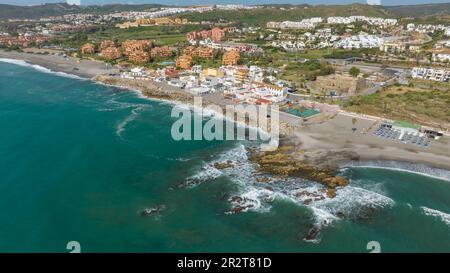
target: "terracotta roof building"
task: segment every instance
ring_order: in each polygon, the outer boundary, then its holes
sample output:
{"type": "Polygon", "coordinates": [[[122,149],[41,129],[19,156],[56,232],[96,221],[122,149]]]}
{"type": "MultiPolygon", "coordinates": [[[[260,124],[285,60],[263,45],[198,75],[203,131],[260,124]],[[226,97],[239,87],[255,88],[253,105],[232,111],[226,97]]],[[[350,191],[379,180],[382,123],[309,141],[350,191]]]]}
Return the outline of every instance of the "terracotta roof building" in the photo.
{"type": "Polygon", "coordinates": [[[249,71],[247,68],[240,68],[239,70],[238,68],[235,74],[235,80],[236,84],[241,85],[246,81],[249,71]]]}
{"type": "Polygon", "coordinates": [[[138,64],[143,64],[148,63],[150,59],[150,55],[148,52],[136,50],[136,51],[131,52],[128,56],[128,60],[131,62],[138,64]]]}
{"type": "Polygon", "coordinates": [[[81,53],[84,54],[94,54],[95,52],[95,45],[94,45],[91,43],[88,43],[84,44],[81,48],[81,53]]]}
{"type": "Polygon", "coordinates": [[[178,57],[176,61],[176,67],[178,68],[185,69],[189,69],[191,67],[192,63],[192,57],[188,55],[182,55],[178,57]]]}
{"type": "Polygon", "coordinates": [[[102,40],[100,47],[101,51],[105,50],[105,49],[110,47],[114,47],[116,46],[114,42],[111,40],[104,40],[103,42],[102,40]]]}
{"type": "Polygon", "coordinates": [[[127,40],[122,43],[122,47],[124,52],[124,55],[128,56],[129,55],[135,51],[148,51],[152,46],[152,41],[148,40],[127,40]]]}
{"type": "Polygon", "coordinates": [[[172,47],[166,46],[161,46],[163,47],[158,47],[152,48],[150,54],[152,58],[161,57],[169,57],[173,56],[174,52],[176,49],[172,47]]]}
{"type": "Polygon", "coordinates": [[[208,58],[211,59],[214,57],[214,50],[213,48],[201,47],[197,47],[189,46],[185,48],[184,47],[183,53],[184,55],[188,55],[192,57],[208,58]]]}
{"type": "Polygon", "coordinates": [[[206,58],[210,59],[214,58],[214,49],[212,48],[203,47],[199,47],[195,53],[197,54],[195,56],[202,58],[206,58]]]}
{"type": "Polygon", "coordinates": [[[240,59],[240,54],[238,51],[234,50],[229,50],[231,51],[227,51],[223,54],[222,61],[222,65],[224,65],[229,66],[238,64],[238,63],[240,59]]]}
{"type": "Polygon", "coordinates": [[[221,29],[216,27],[211,30],[211,37],[213,41],[218,42],[222,40],[225,36],[225,31],[221,29]]]}
{"type": "Polygon", "coordinates": [[[119,48],[115,47],[108,47],[101,51],[101,56],[106,59],[109,60],[116,60],[122,57],[122,54],[119,48]]]}
{"type": "Polygon", "coordinates": [[[205,39],[210,38],[216,42],[223,40],[225,36],[226,29],[221,29],[216,27],[211,30],[194,31],[192,32],[187,33],[186,38],[189,40],[201,40],[205,39]]]}

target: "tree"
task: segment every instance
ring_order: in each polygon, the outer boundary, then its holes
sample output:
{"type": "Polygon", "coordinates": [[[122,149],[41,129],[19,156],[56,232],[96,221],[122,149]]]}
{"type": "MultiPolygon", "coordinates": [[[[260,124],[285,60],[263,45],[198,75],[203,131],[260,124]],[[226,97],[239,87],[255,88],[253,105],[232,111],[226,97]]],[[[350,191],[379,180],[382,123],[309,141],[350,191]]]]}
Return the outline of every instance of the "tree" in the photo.
{"type": "Polygon", "coordinates": [[[356,67],[352,67],[349,71],[349,74],[354,77],[357,77],[360,73],[360,69],[356,67]]]}

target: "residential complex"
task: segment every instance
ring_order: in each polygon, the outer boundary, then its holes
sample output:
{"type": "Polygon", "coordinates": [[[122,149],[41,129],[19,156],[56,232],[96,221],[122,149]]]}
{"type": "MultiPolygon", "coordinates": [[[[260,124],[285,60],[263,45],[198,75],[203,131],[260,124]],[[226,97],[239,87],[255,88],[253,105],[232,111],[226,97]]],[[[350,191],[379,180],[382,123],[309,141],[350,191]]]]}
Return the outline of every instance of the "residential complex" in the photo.
{"type": "Polygon", "coordinates": [[[411,72],[411,74],[412,78],[429,80],[436,81],[445,82],[449,82],[450,78],[450,70],[444,69],[422,68],[424,67],[414,67],[411,72]]]}

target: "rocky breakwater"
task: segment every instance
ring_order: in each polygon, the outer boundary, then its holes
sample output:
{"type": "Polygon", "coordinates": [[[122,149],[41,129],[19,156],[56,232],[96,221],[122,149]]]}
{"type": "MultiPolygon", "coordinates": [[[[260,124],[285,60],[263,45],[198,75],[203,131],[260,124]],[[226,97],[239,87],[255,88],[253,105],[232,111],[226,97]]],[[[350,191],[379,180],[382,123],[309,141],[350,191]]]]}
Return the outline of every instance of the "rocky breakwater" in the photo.
{"type": "Polygon", "coordinates": [[[251,153],[250,160],[256,164],[260,172],[283,177],[300,177],[323,184],[327,189],[326,194],[328,198],[334,198],[336,195],[336,189],[339,187],[344,187],[348,185],[349,181],[343,177],[335,175],[336,169],[319,167],[313,165],[305,159],[300,161],[296,154],[297,152],[294,146],[280,146],[277,150],[269,152],[264,152],[256,150],[252,150],[251,153]]]}
{"type": "Polygon", "coordinates": [[[94,81],[100,82],[104,84],[111,85],[122,88],[127,89],[134,90],[138,90],[145,96],[149,98],[172,101],[190,104],[192,104],[193,100],[193,95],[182,90],[178,88],[172,87],[168,85],[163,85],[147,80],[125,79],[117,77],[107,76],[101,75],[93,78],[94,81]]]}

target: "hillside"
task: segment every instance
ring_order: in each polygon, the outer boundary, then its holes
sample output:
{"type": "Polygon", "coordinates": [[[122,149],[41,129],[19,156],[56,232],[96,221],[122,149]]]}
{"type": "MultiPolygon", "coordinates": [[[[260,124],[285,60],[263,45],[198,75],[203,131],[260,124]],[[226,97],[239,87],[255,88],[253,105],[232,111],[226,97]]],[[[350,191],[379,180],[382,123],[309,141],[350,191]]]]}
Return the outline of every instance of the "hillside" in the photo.
{"type": "Polygon", "coordinates": [[[0,4],[0,20],[15,19],[34,19],[51,16],[57,16],[74,13],[106,13],[128,11],[134,10],[139,11],[162,6],[162,5],[153,4],[139,5],[129,5],[115,4],[100,6],[81,6],[69,5],[65,3],[57,3],[55,4],[47,4],[31,6],[19,6],[0,4]]]}
{"type": "Polygon", "coordinates": [[[54,16],[78,12],[82,9],[80,7],[68,5],[64,3],[58,3],[56,4],[48,4],[33,6],[19,6],[0,4],[0,20],[11,19],[15,18],[22,19],[31,19],[49,16],[54,16]]]}
{"type": "MultiPolygon", "coordinates": [[[[372,6],[357,3],[346,5],[297,5],[283,4],[261,5],[262,8],[251,10],[224,10],[183,15],[192,21],[214,21],[221,19],[232,21],[238,21],[248,25],[264,24],[269,21],[297,20],[309,17],[316,17],[362,15],[380,17],[405,17],[426,18],[435,17],[439,18],[444,17],[450,17],[450,3],[414,5],[390,6],[372,6]]],[[[106,13],[128,11],[141,11],[152,8],[165,6],[156,4],[129,5],[119,4],[84,6],[72,6],[65,3],[57,3],[32,6],[19,6],[0,4],[0,20],[13,19],[34,19],[43,17],[63,15],[73,13],[106,13]]]]}
{"type": "Polygon", "coordinates": [[[216,21],[219,19],[238,22],[250,25],[264,24],[269,21],[298,20],[303,18],[316,17],[341,16],[362,15],[380,17],[389,17],[393,15],[380,6],[372,6],[360,4],[353,4],[351,5],[319,5],[315,6],[307,5],[266,5],[259,9],[232,11],[224,10],[201,13],[189,14],[182,16],[193,21],[216,21]]]}
{"type": "Polygon", "coordinates": [[[433,4],[411,5],[391,6],[383,7],[388,11],[398,16],[405,17],[413,17],[418,18],[427,16],[450,15],[450,3],[441,3],[439,4],[433,4]]]}

